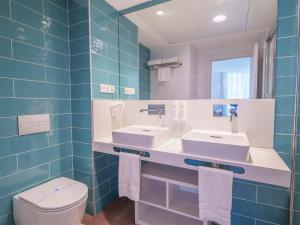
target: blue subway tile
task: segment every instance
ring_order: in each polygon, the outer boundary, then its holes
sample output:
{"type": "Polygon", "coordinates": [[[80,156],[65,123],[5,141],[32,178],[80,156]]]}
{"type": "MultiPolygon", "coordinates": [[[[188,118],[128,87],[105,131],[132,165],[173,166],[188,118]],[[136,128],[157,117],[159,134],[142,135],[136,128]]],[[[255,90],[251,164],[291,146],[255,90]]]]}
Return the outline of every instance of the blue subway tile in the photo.
{"type": "Polygon", "coordinates": [[[6,17],[8,17],[9,19],[10,15],[9,2],[11,1],[7,0],[1,0],[0,2],[1,6],[0,9],[0,15],[6,17]]]}
{"type": "Polygon", "coordinates": [[[59,115],[50,115],[51,123],[51,129],[57,129],[68,128],[72,127],[72,115],[70,114],[61,114],[59,115]]]}
{"type": "Polygon", "coordinates": [[[231,224],[234,225],[255,225],[255,219],[239,215],[235,214],[232,214],[231,219],[231,224]]]}
{"type": "Polygon", "coordinates": [[[276,88],[275,91],[275,96],[294,95],[294,92],[296,84],[296,78],[294,77],[279,77],[281,78],[276,78],[275,81],[276,88]]]}
{"type": "Polygon", "coordinates": [[[44,1],[44,5],[43,3],[44,9],[44,15],[49,17],[57,21],[66,25],[68,25],[68,16],[67,11],[61,8],[54,4],[47,1],[44,1]]]}
{"type": "Polygon", "coordinates": [[[106,154],[104,155],[103,155],[94,159],[95,172],[97,173],[99,171],[103,169],[108,166],[108,155],[106,154]]]}
{"type": "Polygon", "coordinates": [[[70,84],[70,74],[69,70],[67,70],[56,68],[50,67],[46,67],[46,81],[54,83],[69,84],[70,84]]]}
{"type": "Polygon", "coordinates": [[[9,193],[13,193],[27,189],[37,184],[47,180],[49,177],[49,167],[48,165],[44,165],[42,166],[36,167],[19,173],[2,178],[0,178],[0,197],[2,197],[8,195],[9,193]]]}
{"type": "Polygon", "coordinates": [[[88,6],[84,6],[80,7],[76,9],[69,12],[69,25],[71,25],[75,24],[88,20],[89,16],[88,6]]]}
{"type": "Polygon", "coordinates": [[[109,193],[109,181],[106,181],[101,184],[96,186],[95,189],[95,199],[96,201],[100,199],[103,196],[109,193]]]}
{"type": "Polygon", "coordinates": [[[74,165],[74,169],[82,171],[89,173],[92,173],[92,159],[84,158],[76,156],[73,157],[74,165]]]}
{"type": "Polygon", "coordinates": [[[29,63],[12,60],[8,59],[0,58],[0,77],[17,78],[40,81],[45,79],[45,74],[43,66],[36,65],[29,63]]]}
{"type": "Polygon", "coordinates": [[[89,35],[89,25],[88,21],[86,21],[84,22],[73,25],[72,24],[69,28],[69,32],[70,36],[69,35],[70,41],[76,39],[85,37],[89,35]]]}
{"type": "Polygon", "coordinates": [[[0,56],[11,58],[12,55],[11,42],[9,39],[3,38],[0,37],[0,56]]]}
{"type": "Polygon", "coordinates": [[[0,27],[3,27],[0,31],[0,35],[4,37],[13,39],[14,40],[23,42],[35,45],[35,46],[42,47],[44,46],[44,36],[42,32],[16,22],[0,17],[0,27]]]}
{"type": "Polygon", "coordinates": [[[0,218],[0,225],[15,225],[12,213],[7,215],[6,215],[0,218]]]}
{"type": "Polygon", "coordinates": [[[45,47],[47,50],[54,51],[67,55],[69,54],[69,44],[67,40],[64,40],[60,38],[58,38],[52,35],[46,34],[45,35],[45,47]]]}
{"type": "MultiPolygon", "coordinates": [[[[294,201],[295,204],[294,205],[295,208],[293,209],[300,212],[300,192],[295,192],[294,201]]],[[[298,162],[297,164],[299,164],[298,162]]]]}
{"type": "Polygon", "coordinates": [[[43,1],[41,0],[29,0],[31,1],[25,0],[14,0],[14,1],[27,7],[38,12],[43,12],[43,1]]]}
{"type": "Polygon", "coordinates": [[[32,151],[18,155],[18,160],[19,170],[23,170],[43,164],[69,156],[72,154],[72,148],[71,143],[65,143],[67,144],[56,145],[58,146],[53,146],[42,149],[36,150],[37,151],[32,151]]]}
{"type": "Polygon", "coordinates": [[[0,137],[4,137],[17,135],[18,128],[17,125],[17,118],[15,117],[13,118],[0,118],[0,128],[1,126],[0,133],[0,137]]]}
{"type": "Polygon", "coordinates": [[[90,84],[79,84],[77,85],[71,85],[72,97],[72,99],[89,99],[90,97],[90,84]]]}
{"type": "Polygon", "coordinates": [[[13,156],[4,157],[0,158],[0,177],[6,176],[14,173],[17,172],[17,158],[14,154],[13,156]]]}
{"type": "Polygon", "coordinates": [[[93,189],[93,175],[90,173],[86,173],[88,172],[81,171],[74,169],[74,179],[78,181],[82,182],[88,186],[89,188],[93,189]]]}
{"type": "Polygon", "coordinates": [[[119,69],[118,61],[113,60],[105,58],[105,57],[93,54],[92,57],[92,63],[93,67],[97,69],[107,71],[107,72],[118,73],[119,71],[118,67],[119,69]]]}
{"type": "Polygon", "coordinates": [[[70,68],[72,69],[76,69],[89,68],[90,66],[89,57],[89,53],[85,53],[83,54],[72,56],[71,55],[70,68]]]}
{"type": "Polygon", "coordinates": [[[295,97],[293,96],[282,96],[280,97],[276,97],[276,105],[275,103],[276,108],[275,110],[276,114],[285,115],[293,115],[294,113],[294,107],[295,97]]]}
{"type": "Polygon", "coordinates": [[[241,215],[254,218],[261,220],[266,221],[277,224],[287,225],[289,210],[269,205],[257,203],[239,199],[234,198],[233,201],[233,205],[232,212],[241,215]]]}
{"type": "Polygon", "coordinates": [[[277,58],[276,63],[276,76],[296,76],[297,74],[297,58],[295,57],[288,57],[284,58],[277,58]]]}
{"type": "Polygon", "coordinates": [[[79,84],[86,83],[90,83],[90,76],[89,71],[91,70],[87,69],[80,69],[76,70],[70,71],[71,81],[72,84],[79,84]]]}
{"type": "Polygon", "coordinates": [[[30,9],[23,6],[18,3],[11,1],[11,15],[12,19],[19,22],[27,25],[34,28],[38,29],[42,29],[44,20],[43,21],[43,16],[37,12],[30,10],[30,9]]]}
{"type": "Polygon", "coordinates": [[[276,54],[277,57],[281,57],[294,56],[297,54],[297,46],[298,40],[297,36],[292,36],[294,37],[290,37],[277,39],[276,54]]]}
{"type": "Polygon", "coordinates": [[[293,116],[275,116],[275,133],[288,134],[292,134],[293,130],[293,116]]]}
{"type": "Polygon", "coordinates": [[[283,17],[292,16],[297,14],[297,0],[279,0],[278,3],[278,16],[279,18],[283,17]]]}
{"type": "MultiPolygon", "coordinates": [[[[68,6],[70,11],[75,9],[79,7],[86,6],[90,3],[89,2],[88,0],[68,0],[68,6]]],[[[59,1],[61,0],[57,0],[55,1],[59,1]]]]}
{"type": "Polygon", "coordinates": [[[8,117],[21,115],[32,114],[41,114],[46,113],[46,101],[37,99],[36,100],[32,99],[25,99],[7,98],[3,98],[1,99],[0,100],[0,106],[1,104],[0,111],[0,117],[8,117]]]}
{"type": "Polygon", "coordinates": [[[289,192],[288,190],[284,190],[267,187],[263,186],[259,186],[257,192],[257,201],[261,203],[270,204],[268,205],[276,206],[288,209],[289,207],[289,192]]]}
{"type": "Polygon", "coordinates": [[[233,189],[233,196],[239,198],[245,199],[247,200],[256,201],[256,185],[254,185],[246,183],[238,182],[234,182],[233,189]]]}
{"type": "Polygon", "coordinates": [[[274,148],[275,148],[277,152],[287,153],[291,153],[292,145],[292,135],[289,135],[275,134],[274,139],[274,148]]]}
{"type": "Polygon", "coordinates": [[[284,37],[293,36],[297,34],[297,17],[295,14],[295,16],[283,18],[279,20],[278,19],[277,37],[279,38],[284,37]]]}
{"type": "Polygon", "coordinates": [[[50,131],[48,134],[49,140],[49,144],[52,145],[56,145],[61,143],[70,142],[72,138],[71,133],[71,128],[66,128],[68,129],[62,129],[50,131]]]}
{"type": "Polygon", "coordinates": [[[72,164],[73,166],[73,158],[74,157],[70,156],[50,163],[50,175],[51,177],[55,177],[60,175],[64,173],[73,169],[72,164]]]}
{"type": "Polygon", "coordinates": [[[57,67],[63,69],[68,69],[69,67],[69,57],[65,55],[53,52],[43,49],[16,42],[13,42],[13,50],[14,58],[17,59],[24,61],[50,66],[57,67]]]}
{"type": "MultiPolygon", "coordinates": [[[[0,211],[0,218],[9,214],[13,212],[13,200],[12,202],[13,195],[9,195],[9,196],[4,197],[0,199],[0,206],[1,204],[0,211]]],[[[0,224],[2,225],[1,221],[0,224]]],[[[6,223],[4,224],[6,225],[6,223]]]]}
{"type": "Polygon", "coordinates": [[[53,114],[71,113],[71,101],[69,100],[65,100],[51,99],[47,99],[47,112],[53,114]]]}
{"type": "Polygon", "coordinates": [[[90,143],[92,139],[91,138],[91,129],[74,128],[73,128],[72,132],[73,141],[81,142],[86,143],[90,143]]]}
{"type": "Polygon", "coordinates": [[[74,140],[73,145],[73,153],[76,157],[77,156],[88,158],[92,158],[92,148],[90,143],[83,143],[75,142],[74,140]]]}
{"type": "Polygon", "coordinates": [[[109,4],[105,1],[101,0],[100,1],[96,0],[91,0],[91,5],[101,11],[105,14],[109,16],[114,19],[117,19],[118,13],[116,9],[115,9],[109,4]]]}
{"type": "Polygon", "coordinates": [[[78,100],[72,100],[72,113],[89,113],[90,115],[91,111],[91,100],[85,100],[82,99],[78,100]]]}
{"type": "Polygon", "coordinates": [[[70,54],[72,55],[76,54],[85,53],[89,52],[89,37],[86,37],[78,39],[71,41],[70,42],[70,54]]]}
{"type": "Polygon", "coordinates": [[[72,117],[72,121],[73,127],[82,128],[91,128],[91,115],[89,114],[74,114],[72,117]]]}
{"type": "Polygon", "coordinates": [[[13,92],[14,88],[13,90],[13,80],[4,78],[0,78],[0,97],[13,97],[14,93],[13,92]]]}
{"type": "Polygon", "coordinates": [[[15,96],[18,97],[40,98],[66,98],[64,99],[70,98],[70,93],[71,95],[70,89],[70,85],[57,84],[38,82],[34,81],[30,81],[16,80],[15,83],[15,96]]]}

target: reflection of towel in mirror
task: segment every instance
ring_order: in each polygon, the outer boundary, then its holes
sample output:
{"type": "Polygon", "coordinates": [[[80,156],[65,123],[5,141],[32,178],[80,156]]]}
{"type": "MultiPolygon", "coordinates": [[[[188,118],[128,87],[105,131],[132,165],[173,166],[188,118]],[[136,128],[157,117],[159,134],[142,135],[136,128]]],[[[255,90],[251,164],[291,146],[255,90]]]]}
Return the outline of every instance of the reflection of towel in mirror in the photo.
{"type": "Polygon", "coordinates": [[[160,82],[169,81],[171,78],[171,68],[169,67],[160,67],[162,68],[158,68],[158,81],[160,82]]]}

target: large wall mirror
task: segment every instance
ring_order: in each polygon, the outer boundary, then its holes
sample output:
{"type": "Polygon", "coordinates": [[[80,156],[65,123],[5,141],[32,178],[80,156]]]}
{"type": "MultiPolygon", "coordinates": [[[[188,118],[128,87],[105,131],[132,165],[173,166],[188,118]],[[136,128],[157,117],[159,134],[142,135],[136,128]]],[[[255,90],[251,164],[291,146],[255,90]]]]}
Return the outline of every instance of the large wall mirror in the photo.
{"type": "MultiPolygon", "coordinates": [[[[274,67],[276,36],[277,0],[173,0],[149,7],[134,7],[139,10],[129,10],[120,17],[119,21],[124,21],[124,16],[137,26],[138,52],[138,76],[132,79],[138,79],[139,99],[211,99],[238,99],[261,98],[272,98],[274,87],[274,67]]],[[[131,46],[122,45],[122,36],[127,34],[122,29],[122,23],[120,23],[119,33],[120,39],[120,63],[122,63],[122,52],[131,46]]],[[[122,79],[124,72],[121,64],[120,86],[124,88],[130,86],[128,79],[122,79]]]]}

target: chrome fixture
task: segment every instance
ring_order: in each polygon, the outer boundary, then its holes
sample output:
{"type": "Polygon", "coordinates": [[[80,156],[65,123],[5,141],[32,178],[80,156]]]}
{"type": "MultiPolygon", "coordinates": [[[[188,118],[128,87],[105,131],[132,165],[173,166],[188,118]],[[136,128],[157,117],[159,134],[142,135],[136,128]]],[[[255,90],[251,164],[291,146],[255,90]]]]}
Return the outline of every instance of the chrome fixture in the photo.
{"type": "Polygon", "coordinates": [[[165,115],[165,105],[163,104],[149,104],[147,109],[140,109],[140,113],[144,112],[148,112],[148,115],[159,115],[160,119],[162,115],[165,115]]]}
{"type": "Polygon", "coordinates": [[[230,122],[232,122],[233,118],[234,117],[238,117],[237,108],[238,107],[231,107],[229,111],[230,113],[230,122]]]}

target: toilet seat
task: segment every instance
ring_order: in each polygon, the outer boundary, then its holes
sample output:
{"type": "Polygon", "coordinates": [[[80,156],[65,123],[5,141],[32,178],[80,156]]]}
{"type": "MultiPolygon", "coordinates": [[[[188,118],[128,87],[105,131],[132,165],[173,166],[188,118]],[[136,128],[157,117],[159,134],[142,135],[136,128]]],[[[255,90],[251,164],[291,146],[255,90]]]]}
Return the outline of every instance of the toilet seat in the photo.
{"type": "Polygon", "coordinates": [[[24,201],[28,204],[40,211],[45,212],[56,212],[66,210],[71,208],[77,205],[86,200],[88,193],[88,188],[83,184],[79,182],[63,177],[56,179],[24,192],[18,195],[19,199],[24,201]]]}

